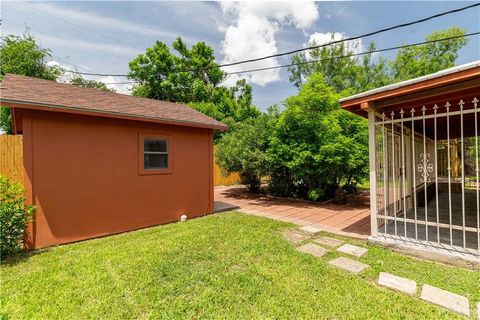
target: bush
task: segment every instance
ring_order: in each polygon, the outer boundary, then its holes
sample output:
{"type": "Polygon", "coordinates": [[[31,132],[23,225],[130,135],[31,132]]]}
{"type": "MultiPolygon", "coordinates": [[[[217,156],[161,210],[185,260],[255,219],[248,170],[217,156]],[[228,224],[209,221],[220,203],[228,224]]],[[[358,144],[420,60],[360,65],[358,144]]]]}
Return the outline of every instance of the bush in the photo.
{"type": "Polygon", "coordinates": [[[298,94],[285,100],[285,109],[282,113],[275,108],[257,118],[242,122],[234,131],[225,135],[217,146],[218,165],[228,172],[238,172],[242,175],[252,191],[258,191],[261,177],[269,177],[268,192],[273,195],[323,201],[334,197],[336,191],[340,188],[349,192],[355,192],[357,183],[368,176],[368,129],[365,119],[339,109],[338,96],[331,87],[327,86],[321,74],[313,74],[301,88],[298,94]]]}
{"type": "Polygon", "coordinates": [[[225,173],[229,173],[238,172],[241,176],[243,181],[248,185],[251,192],[258,192],[260,188],[261,178],[267,174],[266,150],[268,149],[270,132],[278,117],[278,109],[273,106],[267,113],[263,114],[256,118],[250,118],[238,124],[234,131],[226,133],[217,146],[217,163],[225,173]]]}
{"type": "Polygon", "coordinates": [[[338,96],[332,89],[326,85],[321,74],[314,74],[309,79],[300,89],[298,95],[288,98],[284,103],[286,108],[279,118],[274,129],[271,134],[267,157],[270,178],[269,191],[275,195],[322,201],[333,198],[337,189],[354,190],[357,182],[368,174],[368,133],[366,120],[339,109],[338,96]]]}
{"type": "Polygon", "coordinates": [[[24,188],[19,184],[10,182],[8,178],[4,177],[0,177],[0,252],[3,257],[22,250],[22,238],[25,233],[25,229],[27,225],[31,220],[35,211],[35,207],[33,206],[25,205],[24,188]]]}

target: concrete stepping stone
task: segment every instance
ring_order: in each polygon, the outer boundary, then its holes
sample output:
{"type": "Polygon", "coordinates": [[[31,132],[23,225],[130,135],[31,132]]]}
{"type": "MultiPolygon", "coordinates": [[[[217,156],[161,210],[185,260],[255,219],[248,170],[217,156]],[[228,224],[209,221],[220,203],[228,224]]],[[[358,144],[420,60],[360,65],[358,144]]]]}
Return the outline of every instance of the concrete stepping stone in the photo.
{"type": "Polygon", "coordinates": [[[348,258],[342,257],[340,257],[330,261],[329,264],[347,271],[357,274],[364,270],[364,269],[368,267],[368,265],[359,262],[348,258]]]}
{"type": "Polygon", "coordinates": [[[314,242],[330,247],[332,247],[334,248],[339,246],[344,243],[343,242],[343,241],[333,238],[329,237],[321,237],[319,238],[314,240],[314,242]]]}
{"type": "Polygon", "coordinates": [[[448,291],[444,290],[425,284],[423,287],[420,298],[424,300],[443,307],[452,311],[468,316],[470,316],[469,300],[465,297],[448,291]]]}
{"type": "Polygon", "coordinates": [[[312,226],[304,226],[299,229],[310,234],[315,235],[319,234],[322,230],[320,228],[312,226]]]}
{"type": "Polygon", "coordinates": [[[368,250],[364,248],[353,245],[348,244],[344,244],[344,245],[338,248],[337,247],[337,251],[347,254],[352,255],[356,257],[360,257],[364,255],[368,250]]]}
{"type": "Polygon", "coordinates": [[[317,257],[321,257],[326,254],[329,250],[317,245],[310,243],[309,243],[297,248],[297,250],[301,252],[310,254],[317,257]]]}
{"type": "Polygon", "coordinates": [[[307,234],[301,233],[297,231],[289,231],[283,234],[285,239],[294,243],[299,243],[310,238],[311,236],[307,234]]]}
{"type": "Polygon", "coordinates": [[[384,272],[380,272],[378,283],[379,285],[384,286],[397,291],[412,295],[415,295],[417,290],[417,285],[415,281],[384,272]]]}

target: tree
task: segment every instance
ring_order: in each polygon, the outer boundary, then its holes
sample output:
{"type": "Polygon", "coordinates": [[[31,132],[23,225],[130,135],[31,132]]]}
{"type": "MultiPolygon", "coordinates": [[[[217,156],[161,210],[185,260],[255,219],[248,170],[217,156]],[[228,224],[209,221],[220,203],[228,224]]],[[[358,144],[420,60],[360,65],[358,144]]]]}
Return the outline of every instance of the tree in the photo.
{"type": "MultiPolygon", "coordinates": [[[[436,72],[453,66],[458,56],[458,51],[467,44],[468,40],[464,37],[411,47],[403,48],[399,50],[396,56],[392,61],[388,61],[381,57],[375,57],[371,54],[366,54],[359,58],[348,56],[354,54],[358,48],[358,44],[351,46],[341,43],[311,50],[307,53],[303,52],[293,56],[292,61],[295,65],[288,68],[290,75],[289,79],[295,86],[300,87],[312,74],[320,72],[324,75],[326,83],[338,92],[345,92],[341,95],[350,95],[386,85],[436,72]]],[[[466,31],[457,27],[451,27],[444,30],[431,33],[424,40],[429,41],[456,36],[464,35],[466,31]]],[[[374,51],[377,46],[371,42],[366,52],[374,51]]],[[[315,41],[309,45],[316,45],[315,41]]]]}
{"type": "MultiPolygon", "coordinates": [[[[433,73],[448,68],[453,67],[458,56],[458,51],[468,43],[468,38],[459,38],[431,43],[420,46],[410,47],[400,49],[395,59],[390,64],[393,82],[397,82],[414,78],[433,73]]],[[[429,41],[464,35],[467,30],[456,27],[452,27],[429,34],[424,41],[429,41]]]]}
{"type": "MultiPolygon", "coordinates": [[[[348,47],[344,42],[314,49],[294,55],[290,61],[296,65],[288,67],[290,81],[299,88],[313,73],[323,73],[326,84],[334,88],[338,93],[347,90],[349,94],[352,94],[364,91],[387,84],[389,78],[387,72],[385,59],[381,58],[374,64],[372,54],[367,54],[360,58],[350,57],[358,48],[358,43],[348,47]]],[[[370,43],[367,51],[371,51],[375,50],[375,43],[370,43]]],[[[312,46],[318,45],[315,41],[308,44],[312,46]]],[[[335,35],[331,34],[332,42],[335,35]]]]}
{"type": "Polygon", "coordinates": [[[218,66],[215,61],[214,50],[203,42],[199,42],[188,49],[180,36],[173,42],[172,46],[177,54],[173,54],[165,43],[156,41],[153,47],[147,48],[145,53],[139,55],[129,63],[130,69],[129,76],[139,82],[133,89],[133,95],[156,99],[177,102],[187,103],[192,102],[207,102],[213,100],[213,90],[225,79],[226,75],[218,66]]]}
{"type": "MultiPolygon", "coordinates": [[[[130,69],[130,77],[139,82],[133,89],[133,94],[137,96],[182,103],[186,103],[193,108],[227,124],[234,127],[235,123],[249,118],[258,116],[260,112],[252,103],[252,87],[244,80],[239,80],[231,89],[220,84],[226,79],[226,73],[221,70],[216,62],[213,49],[203,42],[199,42],[189,49],[180,37],[171,44],[176,53],[172,53],[165,43],[157,41],[151,48],[147,48],[145,53],[139,55],[129,63],[130,69]]],[[[221,133],[215,133],[216,141],[221,133]]]]}
{"type": "MultiPolygon", "coordinates": [[[[47,60],[51,55],[51,51],[38,45],[34,37],[26,33],[22,36],[10,35],[5,36],[0,43],[0,80],[5,74],[9,73],[22,75],[50,80],[57,80],[62,74],[62,70],[55,66],[48,66],[47,60]]],[[[0,129],[8,133],[12,133],[10,109],[4,107],[0,107],[0,129]]]]}
{"type": "Polygon", "coordinates": [[[84,78],[80,76],[76,76],[78,77],[75,77],[69,81],[70,84],[86,88],[90,88],[114,93],[116,91],[113,89],[111,89],[107,87],[105,83],[99,81],[91,80],[84,79],[84,78]]]}
{"type": "Polygon", "coordinates": [[[279,116],[279,110],[276,106],[272,106],[268,111],[255,118],[250,118],[238,124],[236,130],[228,133],[224,136],[217,146],[217,163],[222,168],[225,173],[229,173],[238,172],[249,187],[250,192],[258,192],[260,186],[261,178],[268,173],[268,166],[266,152],[269,146],[269,137],[274,126],[279,116]]]}
{"type": "Polygon", "coordinates": [[[339,96],[334,89],[328,86],[320,72],[311,75],[307,82],[301,86],[298,94],[289,98],[285,101],[286,109],[281,115],[270,137],[270,146],[267,152],[270,174],[270,181],[269,188],[272,193],[283,196],[291,196],[316,200],[322,200],[332,197],[337,188],[342,187],[352,190],[359,180],[365,177],[368,160],[368,138],[365,120],[345,112],[339,109],[338,100],[339,96]]]}

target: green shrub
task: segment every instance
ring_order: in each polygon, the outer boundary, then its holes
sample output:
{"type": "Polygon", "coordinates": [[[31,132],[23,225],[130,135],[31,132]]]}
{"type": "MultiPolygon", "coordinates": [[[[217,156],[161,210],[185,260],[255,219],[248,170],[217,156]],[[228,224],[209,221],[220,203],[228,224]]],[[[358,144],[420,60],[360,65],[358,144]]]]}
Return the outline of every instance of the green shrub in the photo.
{"type": "Polygon", "coordinates": [[[272,107],[267,112],[255,118],[251,118],[239,123],[235,130],[226,133],[222,139],[217,145],[217,163],[225,173],[239,172],[243,182],[248,185],[251,192],[258,192],[260,188],[261,180],[268,172],[266,155],[265,153],[269,145],[269,137],[279,113],[278,108],[272,107]]]}
{"type": "Polygon", "coordinates": [[[285,107],[269,137],[269,147],[266,152],[270,178],[269,191],[276,195],[322,201],[333,198],[337,189],[354,190],[358,181],[368,176],[368,129],[366,120],[340,109],[338,103],[339,95],[326,85],[323,76],[319,74],[313,74],[301,88],[296,96],[289,97],[284,103],[285,107]]]}
{"type": "Polygon", "coordinates": [[[336,191],[341,188],[349,192],[354,192],[359,181],[368,177],[368,128],[366,120],[348,112],[340,110],[338,100],[340,96],[326,84],[321,74],[313,74],[300,89],[297,95],[287,98],[284,102],[285,109],[280,112],[278,108],[274,108],[254,119],[249,119],[239,124],[233,132],[227,132],[217,145],[217,163],[227,173],[238,172],[249,186],[250,191],[257,192],[260,186],[261,178],[268,178],[268,192],[273,195],[323,201],[334,197],[336,191]]]}
{"type": "Polygon", "coordinates": [[[34,206],[25,205],[24,188],[19,184],[13,183],[6,177],[0,177],[0,252],[3,257],[22,250],[22,238],[24,235],[26,226],[31,220],[36,210],[34,206]]]}

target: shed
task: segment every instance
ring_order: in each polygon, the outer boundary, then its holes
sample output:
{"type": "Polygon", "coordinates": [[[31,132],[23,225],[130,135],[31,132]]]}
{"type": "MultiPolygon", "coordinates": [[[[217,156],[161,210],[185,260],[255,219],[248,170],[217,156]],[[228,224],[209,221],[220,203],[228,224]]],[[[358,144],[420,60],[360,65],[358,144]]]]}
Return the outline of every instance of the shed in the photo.
{"type": "Polygon", "coordinates": [[[185,105],[112,93],[18,75],[6,74],[2,82],[0,104],[11,108],[13,121],[14,133],[23,135],[23,151],[24,183],[26,190],[27,202],[37,207],[36,218],[29,228],[26,243],[27,248],[38,248],[102,236],[175,221],[184,214],[191,218],[213,213],[213,129],[226,130],[227,126],[185,105]]]}
{"type": "Polygon", "coordinates": [[[480,92],[480,60],[414,79],[368,91],[340,100],[342,108],[367,118],[369,122],[369,140],[371,215],[371,240],[389,245],[402,246],[445,256],[480,262],[480,209],[479,122],[478,115],[480,92]]]}

